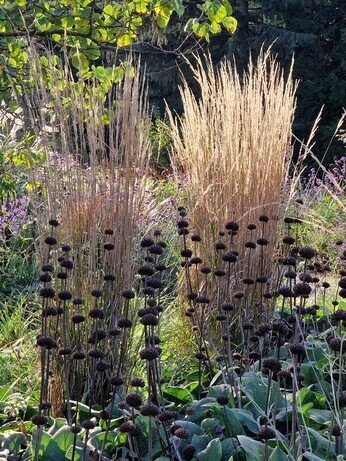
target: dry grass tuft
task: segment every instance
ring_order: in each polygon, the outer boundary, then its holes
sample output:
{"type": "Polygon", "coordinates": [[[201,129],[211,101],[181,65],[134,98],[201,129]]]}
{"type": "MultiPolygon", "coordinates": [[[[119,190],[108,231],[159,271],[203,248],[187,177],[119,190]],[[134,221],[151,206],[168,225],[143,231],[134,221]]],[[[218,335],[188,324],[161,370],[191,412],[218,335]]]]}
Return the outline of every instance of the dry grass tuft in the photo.
{"type": "MultiPolygon", "coordinates": [[[[216,232],[222,229],[225,223],[231,219],[235,220],[244,225],[256,221],[259,215],[264,213],[274,218],[268,227],[270,239],[274,235],[281,196],[281,189],[286,176],[291,155],[290,145],[292,124],[296,102],[296,84],[292,78],[292,66],[286,77],[275,59],[268,53],[262,52],[257,61],[251,61],[247,73],[241,79],[230,62],[223,62],[217,71],[213,67],[209,56],[205,59],[197,58],[196,65],[191,67],[200,90],[200,97],[196,97],[185,80],[180,90],[184,109],[183,117],[177,117],[168,109],[174,147],[172,162],[176,173],[183,171],[188,177],[187,192],[192,224],[206,243],[215,241],[216,232]]],[[[210,253],[211,248],[206,248],[206,254],[210,253]]]]}
{"type": "MultiPolygon", "coordinates": [[[[75,253],[84,256],[78,268],[89,288],[96,286],[100,283],[95,272],[100,260],[100,249],[105,229],[110,228],[114,230],[113,242],[117,249],[108,255],[108,270],[116,275],[115,293],[131,285],[133,256],[138,237],[154,210],[147,191],[148,156],[150,152],[148,110],[146,89],[138,68],[134,77],[128,73],[125,78],[109,96],[106,103],[93,85],[74,81],[69,68],[63,71],[63,79],[67,82],[63,87],[60,83],[61,79],[51,68],[55,81],[49,94],[41,84],[35,90],[35,99],[38,103],[37,113],[32,118],[34,125],[38,126],[43,148],[46,152],[47,160],[43,168],[35,173],[40,185],[42,201],[39,216],[41,230],[52,216],[60,220],[59,238],[72,245],[75,253]]],[[[43,81],[39,77],[41,70],[36,66],[37,82],[43,81]]]]}

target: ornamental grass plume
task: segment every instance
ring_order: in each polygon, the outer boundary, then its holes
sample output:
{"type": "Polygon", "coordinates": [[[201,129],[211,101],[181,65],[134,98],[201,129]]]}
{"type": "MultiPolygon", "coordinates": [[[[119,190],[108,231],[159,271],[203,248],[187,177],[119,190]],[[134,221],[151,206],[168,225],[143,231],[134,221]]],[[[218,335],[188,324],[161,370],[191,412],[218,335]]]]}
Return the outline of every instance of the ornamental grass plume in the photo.
{"type": "MultiPolygon", "coordinates": [[[[41,193],[37,196],[40,201],[36,208],[40,210],[37,217],[40,234],[50,216],[56,217],[60,220],[59,241],[68,241],[78,256],[74,275],[82,293],[74,293],[82,298],[86,287],[99,286],[100,280],[95,280],[95,271],[103,258],[105,273],[114,275],[113,292],[118,293],[131,283],[134,274],[133,256],[139,235],[143,232],[155,212],[148,182],[148,158],[150,151],[147,93],[140,69],[136,69],[134,76],[128,71],[120,82],[104,96],[96,82],[87,83],[81,79],[76,81],[70,68],[62,68],[60,76],[53,68],[44,68],[44,61],[39,61],[33,50],[30,56],[33,72],[36,76],[37,87],[33,89],[33,98],[38,101],[37,113],[32,113],[32,124],[40,130],[37,134],[41,140],[41,146],[47,160],[42,167],[33,171],[34,178],[39,180],[41,193]],[[49,93],[43,86],[40,76],[43,71],[50,72],[53,83],[49,93]],[[110,238],[105,242],[102,234],[105,229],[112,230],[112,235],[105,235],[110,238]]],[[[34,107],[30,99],[28,107],[34,107]]]]}
{"type": "Polygon", "coordinates": [[[217,233],[230,218],[238,223],[243,227],[252,222],[263,212],[270,217],[266,231],[266,236],[271,244],[266,257],[271,260],[282,187],[286,177],[291,156],[290,146],[292,121],[294,116],[296,101],[295,95],[297,86],[292,77],[292,65],[286,75],[270,52],[262,51],[257,61],[251,59],[247,73],[240,77],[230,62],[224,62],[215,71],[210,57],[202,58],[198,57],[195,64],[190,66],[200,91],[200,97],[195,97],[185,78],[180,89],[184,112],[183,117],[177,117],[168,109],[169,123],[172,131],[173,149],[171,160],[176,177],[182,172],[188,177],[186,189],[192,228],[201,236],[205,246],[206,263],[210,264],[214,254],[212,245],[216,240],[217,233]]]}
{"type": "MultiPolygon", "coordinates": [[[[101,396],[106,386],[101,386],[108,371],[104,369],[109,360],[124,379],[119,367],[125,362],[131,348],[133,325],[137,319],[135,301],[121,294],[132,286],[136,268],[135,252],[138,248],[141,236],[150,229],[156,209],[148,181],[149,156],[150,152],[147,91],[138,67],[133,75],[125,70],[125,78],[106,94],[101,93],[96,81],[78,80],[71,70],[62,63],[60,74],[31,48],[29,55],[36,85],[26,103],[31,110],[32,125],[40,141],[40,146],[45,158],[43,165],[32,170],[32,175],[38,187],[32,195],[39,235],[44,236],[48,220],[53,218],[59,221],[52,237],[67,246],[60,255],[52,240],[38,243],[37,247],[41,252],[40,259],[46,261],[47,245],[53,266],[60,267],[59,283],[60,299],[67,320],[64,326],[64,338],[74,338],[72,343],[62,341],[61,347],[75,347],[70,355],[73,367],[69,377],[72,399],[81,394],[79,375],[84,376],[85,362],[95,362],[95,370],[91,378],[91,398],[95,395],[101,396]],[[89,340],[90,348],[97,348],[97,343],[101,338],[103,322],[109,332],[110,353],[105,363],[98,357],[89,356],[85,346],[89,340]],[[68,286],[71,297],[86,301],[75,305],[67,296],[64,277],[68,271],[68,286]],[[52,81],[50,91],[43,84],[42,72],[50,72],[52,81]],[[118,351],[115,346],[119,343],[124,346],[118,351]],[[117,322],[125,322],[121,330],[117,322]],[[81,326],[85,319],[88,327],[81,326]],[[92,334],[88,341],[87,332],[92,334]],[[65,255],[70,252],[71,258],[65,255]]],[[[67,356],[63,355],[63,360],[67,361],[67,356]]]]}
{"type": "MultiPolygon", "coordinates": [[[[83,299],[88,297],[90,288],[104,286],[104,315],[107,320],[114,315],[118,318],[135,317],[135,312],[127,312],[128,304],[121,296],[121,292],[131,286],[135,274],[134,257],[141,236],[149,229],[157,209],[148,181],[149,156],[150,152],[148,105],[146,88],[138,66],[134,73],[124,70],[125,78],[107,93],[102,93],[97,81],[78,79],[66,64],[61,63],[60,73],[49,66],[48,51],[44,49],[46,56],[38,56],[32,44],[29,57],[36,84],[26,102],[31,111],[31,120],[46,160],[43,165],[32,170],[32,175],[38,186],[32,197],[37,214],[38,234],[44,235],[48,218],[57,218],[60,223],[55,236],[61,242],[68,242],[75,257],[70,281],[74,296],[83,299]],[[50,73],[52,84],[49,91],[43,84],[42,72],[50,73]]],[[[47,245],[38,245],[44,252],[47,245]]]]}

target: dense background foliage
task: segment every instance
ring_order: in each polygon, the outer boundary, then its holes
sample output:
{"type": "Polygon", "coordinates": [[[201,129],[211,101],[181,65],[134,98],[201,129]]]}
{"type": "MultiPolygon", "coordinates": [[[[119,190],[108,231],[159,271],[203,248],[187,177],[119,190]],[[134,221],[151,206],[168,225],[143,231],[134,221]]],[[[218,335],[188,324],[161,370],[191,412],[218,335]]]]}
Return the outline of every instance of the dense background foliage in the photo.
{"type": "MultiPolygon", "coordinates": [[[[155,114],[163,115],[165,100],[180,113],[182,109],[177,88],[181,70],[191,79],[184,57],[191,58],[191,53],[209,48],[215,62],[234,56],[240,71],[247,68],[250,53],[257,54],[262,45],[269,46],[274,42],[274,49],[283,65],[287,67],[293,54],[295,58],[294,76],[301,82],[298,91],[298,105],[293,132],[301,139],[306,139],[313,123],[321,107],[325,106],[317,138],[317,154],[322,158],[340,117],[346,96],[345,61],[344,51],[346,44],[345,24],[346,6],[344,0],[289,0],[281,1],[209,0],[202,2],[176,0],[168,2],[146,0],[121,3],[85,0],[81,1],[52,1],[28,2],[24,0],[10,0],[0,2],[0,61],[1,65],[0,86],[2,98],[10,99],[13,109],[17,107],[17,102],[13,100],[13,90],[22,95],[29,76],[26,67],[28,56],[26,37],[31,36],[39,45],[50,46],[56,55],[62,57],[64,48],[76,69],[86,78],[96,77],[108,90],[110,84],[119,81],[124,75],[124,61],[130,50],[146,64],[150,90],[150,102],[155,114]]],[[[326,161],[332,161],[334,156],[343,153],[341,144],[336,144],[333,151],[325,156],[326,161]]]]}

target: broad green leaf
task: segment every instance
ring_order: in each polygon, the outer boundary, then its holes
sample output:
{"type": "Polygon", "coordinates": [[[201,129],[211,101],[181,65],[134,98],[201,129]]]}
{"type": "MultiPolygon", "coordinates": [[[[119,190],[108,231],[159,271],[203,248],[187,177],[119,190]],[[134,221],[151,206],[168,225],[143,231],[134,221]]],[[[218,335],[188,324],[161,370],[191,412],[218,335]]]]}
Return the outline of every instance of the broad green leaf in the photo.
{"type": "Polygon", "coordinates": [[[52,37],[54,41],[59,42],[62,38],[61,34],[52,34],[52,37]]]}
{"type": "Polygon", "coordinates": [[[222,2],[225,8],[226,8],[227,14],[229,16],[233,14],[233,9],[231,5],[228,0],[223,0],[222,2]]]}
{"type": "MultiPolygon", "coordinates": [[[[65,461],[65,453],[59,447],[57,443],[53,440],[52,436],[47,433],[48,432],[43,431],[39,451],[40,461],[49,461],[54,459],[54,461],[65,461]]],[[[31,446],[33,454],[35,451],[37,440],[37,429],[32,436],[32,441],[31,446]]]]}
{"type": "Polygon", "coordinates": [[[196,453],[195,457],[200,461],[221,461],[222,457],[222,452],[221,443],[219,439],[213,439],[207,446],[204,450],[198,453],[196,453]]]}
{"type": "Polygon", "coordinates": [[[219,23],[215,20],[214,20],[212,21],[211,22],[210,27],[210,31],[214,34],[216,34],[220,32],[221,31],[221,27],[219,23]]]}
{"type": "Polygon", "coordinates": [[[282,450],[277,447],[275,447],[272,453],[269,458],[269,461],[287,461],[288,457],[282,450]]]}
{"type": "Polygon", "coordinates": [[[146,13],[148,8],[149,0],[135,0],[134,2],[136,11],[139,13],[146,13]]]}
{"type": "Polygon", "coordinates": [[[211,397],[216,399],[221,396],[226,396],[230,399],[229,404],[229,405],[233,407],[235,406],[234,401],[232,390],[232,387],[228,384],[221,384],[219,385],[211,386],[208,391],[207,397],[211,397]]]}
{"type": "Polygon", "coordinates": [[[24,435],[20,432],[7,432],[9,433],[1,434],[0,432],[0,444],[1,448],[6,449],[11,453],[19,453],[21,449],[21,447],[26,445],[26,441],[24,435]]]}
{"type": "Polygon", "coordinates": [[[205,449],[212,439],[212,437],[210,437],[206,434],[200,435],[195,434],[192,438],[191,443],[196,449],[197,452],[202,451],[205,449]]]}
{"type": "Polygon", "coordinates": [[[212,11],[213,12],[208,13],[208,16],[211,21],[215,21],[216,23],[220,23],[227,16],[227,12],[226,8],[222,5],[215,5],[215,6],[212,11]]]}
{"type": "Polygon", "coordinates": [[[117,40],[117,42],[118,46],[122,47],[130,45],[132,43],[132,39],[130,34],[122,34],[117,40]]]}
{"type": "MultiPolygon", "coordinates": [[[[119,442],[120,438],[123,434],[122,434],[117,430],[113,431],[109,431],[107,437],[107,439],[105,445],[105,451],[109,453],[111,452],[109,451],[114,451],[114,447],[119,445],[118,440],[119,442]]],[[[96,434],[90,438],[90,445],[96,448],[101,449],[102,445],[103,445],[106,434],[104,430],[103,432],[96,434]]],[[[123,438],[121,438],[121,441],[123,441],[123,438]]]]}
{"type": "Polygon", "coordinates": [[[168,25],[171,15],[173,11],[173,7],[169,3],[165,3],[160,1],[159,3],[155,5],[154,9],[157,23],[160,28],[164,28],[168,25]]]}
{"type": "Polygon", "coordinates": [[[97,47],[88,45],[84,50],[83,48],[83,52],[88,60],[97,60],[100,56],[100,49],[97,47]]]}
{"type": "Polygon", "coordinates": [[[324,410],[312,408],[309,413],[309,418],[314,421],[320,424],[329,425],[333,420],[333,413],[329,410],[324,410]]]}
{"type": "Polygon", "coordinates": [[[6,398],[12,394],[12,386],[8,385],[4,385],[0,387],[0,401],[2,401],[6,399],[6,398]]]}
{"type": "Polygon", "coordinates": [[[163,390],[163,396],[168,400],[177,404],[186,404],[192,402],[193,399],[191,393],[186,389],[178,387],[168,387],[163,390]]]}
{"type": "Polygon", "coordinates": [[[190,383],[184,387],[186,389],[193,395],[196,397],[204,390],[204,387],[197,382],[193,382],[191,383],[190,383]]]}
{"type": "Polygon", "coordinates": [[[74,67],[79,70],[87,70],[89,67],[89,62],[84,53],[79,52],[75,52],[77,53],[74,53],[71,59],[71,60],[73,67],[74,67]]]}
{"type": "Polygon", "coordinates": [[[225,461],[229,461],[230,457],[235,450],[236,449],[235,440],[231,438],[226,438],[228,439],[221,440],[222,456],[222,460],[225,461]]]}
{"type": "Polygon", "coordinates": [[[234,407],[233,412],[237,417],[242,426],[247,428],[250,432],[257,433],[259,429],[258,422],[254,419],[253,414],[249,411],[243,409],[235,408],[234,407]]]}
{"type": "Polygon", "coordinates": [[[213,407],[214,412],[220,425],[225,425],[226,429],[226,434],[230,437],[235,437],[239,435],[245,435],[245,431],[243,427],[239,421],[236,414],[233,409],[226,406],[222,407],[218,405],[213,407]]]}
{"type": "MultiPolygon", "coordinates": [[[[240,445],[244,450],[246,453],[246,460],[249,461],[264,461],[264,444],[253,439],[249,437],[240,435],[238,438],[240,445]]],[[[269,446],[269,454],[270,452],[271,454],[272,450],[269,446]]]]}
{"type": "Polygon", "coordinates": [[[205,433],[214,438],[216,438],[222,436],[226,429],[224,425],[221,426],[217,420],[213,418],[207,418],[201,422],[201,427],[205,433]]]}
{"type": "Polygon", "coordinates": [[[321,455],[330,456],[332,460],[333,453],[335,453],[335,442],[331,442],[330,437],[324,437],[318,432],[314,429],[310,427],[306,427],[310,441],[310,443],[314,453],[319,456],[321,455]]]}
{"type": "Polygon", "coordinates": [[[53,439],[57,444],[60,449],[65,453],[72,444],[73,446],[74,436],[71,431],[69,426],[65,425],[65,426],[61,428],[54,434],[53,439]]]}
{"type": "Polygon", "coordinates": [[[323,458],[319,457],[312,453],[304,451],[304,459],[311,461],[325,461],[325,458],[323,458]]]}
{"type": "Polygon", "coordinates": [[[110,16],[114,14],[115,9],[111,4],[107,4],[104,8],[103,11],[105,14],[110,16]]]}
{"type": "Polygon", "coordinates": [[[80,440],[77,440],[75,451],[73,449],[73,445],[69,447],[66,453],[65,454],[65,460],[68,459],[66,460],[80,461],[82,460],[83,454],[84,443],[80,440]]]}
{"type": "Polygon", "coordinates": [[[190,434],[190,438],[191,438],[195,435],[204,435],[204,433],[200,426],[190,421],[182,420],[178,420],[174,423],[188,430],[190,434]]]}
{"type": "Polygon", "coordinates": [[[52,436],[54,436],[59,430],[65,426],[66,426],[67,422],[65,418],[55,418],[54,421],[53,425],[49,428],[48,433],[52,436]]]}
{"type": "MultiPolygon", "coordinates": [[[[253,372],[246,372],[242,378],[242,389],[250,402],[246,405],[246,409],[253,411],[255,418],[263,414],[265,408],[268,390],[268,379],[253,372]]],[[[271,381],[270,391],[269,406],[275,403],[278,411],[285,408],[285,400],[276,381],[271,381]]]]}
{"type": "Polygon", "coordinates": [[[102,66],[97,66],[92,65],[91,68],[95,77],[99,79],[105,78],[106,76],[106,69],[102,66]]]}
{"type": "Polygon", "coordinates": [[[73,17],[69,16],[68,16],[61,19],[61,24],[63,28],[67,29],[71,29],[74,25],[74,21],[73,17]]]}
{"type": "Polygon", "coordinates": [[[194,410],[194,414],[190,416],[189,415],[189,420],[196,423],[201,423],[202,420],[209,416],[211,416],[211,410],[212,408],[215,404],[215,400],[216,399],[207,397],[200,400],[195,400],[188,405],[194,410]]]}
{"type": "Polygon", "coordinates": [[[222,20],[222,24],[230,33],[234,34],[237,28],[238,24],[237,20],[235,18],[231,16],[227,16],[222,20]]]}
{"type": "Polygon", "coordinates": [[[118,66],[113,68],[112,76],[112,80],[116,83],[122,80],[123,79],[125,75],[125,71],[122,67],[118,66]]]}
{"type": "Polygon", "coordinates": [[[305,386],[309,386],[318,382],[319,381],[318,376],[322,374],[321,373],[320,371],[315,369],[315,362],[308,362],[310,363],[305,363],[301,365],[301,372],[304,376],[304,384],[305,386]]]}
{"type": "Polygon", "coordinates": [[[192,29],[195,34],[199,37],[201,37],[201,38],[206,36],[210,28],[210,25],[206,23],[201,23],[203,24],[197,23],[196,23],[192,25],[192,29]]]}
{"type": "Polygon", "coordinates": [[[181,0],[171,0],[171,3],[174,10],[179,16],[183,15],[185,8],[181,0]]]}

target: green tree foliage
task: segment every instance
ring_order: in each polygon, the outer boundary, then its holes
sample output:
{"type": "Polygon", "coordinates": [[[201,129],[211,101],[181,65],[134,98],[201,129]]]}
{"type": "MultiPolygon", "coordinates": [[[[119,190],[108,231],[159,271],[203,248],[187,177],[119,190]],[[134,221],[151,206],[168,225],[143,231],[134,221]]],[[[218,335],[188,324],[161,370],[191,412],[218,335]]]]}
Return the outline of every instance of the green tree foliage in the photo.
{"type": "MultiPolygon", "coordinates": [[[[23,94],[23,87],[28,79],[27,65],[28,61],[27,47],[31,39],[38,43],[51,46],[55,54],[61,57],[63,49],[73,67],[79,71],[79,77],[88,78],[93,77],[102,82],[114,83],[123,77],[125,70],[122,66],[110,69],[97,65],[102,52],[106,50],[116,52],[119,48],[128,47],[137,41],[139,31],[153,22],[160,28],[165,29],[173,15],[182,16],[186,7],[187,0],[125,0],[121,2],[99,0],[39,0],[35,1],[21,0],[0,0],[0,88],[2,98],[8,99],[14,91],[18,94],[23,94]]],[[[233,10],[228,0],[206,0],[198,3],[198,16],[189,19],[186,25],[187,33],[209,40],[210,35],[218,33],[223,29],[232,34],[236,31],[237,20],[232,16],[233,10]]],[[[58,60],[54,63],[58,68],[62,63],[58,60]]]]}

